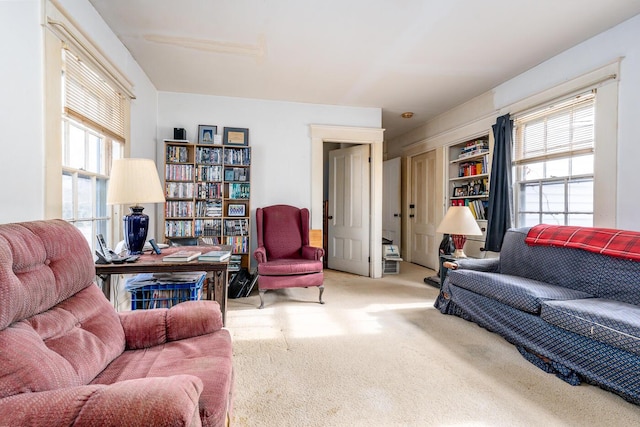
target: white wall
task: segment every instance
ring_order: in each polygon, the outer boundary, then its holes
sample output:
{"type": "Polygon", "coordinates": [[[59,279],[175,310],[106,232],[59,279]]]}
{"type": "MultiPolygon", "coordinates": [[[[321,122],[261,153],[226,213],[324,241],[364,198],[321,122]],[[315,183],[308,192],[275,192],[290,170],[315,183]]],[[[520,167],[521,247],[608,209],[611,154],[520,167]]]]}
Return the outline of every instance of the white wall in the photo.
{"type": "Polygon", "coordinates": [[[0,99],[4,102],[0,116],[0,145],[2,152],[0,156],[0,223],[39,219],[44,216],[44,187],[43,183],[44,157],[43,134],[43,73],[42,54],[43,46],[40,22],[41,4],[40,0],[0,1],[0,72],[0,99]]]}
{"type": "Polygon", "coordinates": [[[471,131],[476,131],[471,124],[492,115],[497,116],[500,109],[610,63],[621,57],[620,70],[618,114],[617,210],[616,227],[624,229],[640,230],[640,224],[636,219],[638,202],[640,195],[636,176],[637,163],[640,158],[640,121],[638,117],[640,110],[640,46],[640,19],[639,15],[556,56],[524,73],[428,122],[419,128],[388,142],[387,150],[389,158],[400,156],[422,144],[428,149],[433,149],[437,145],[449,144],[453,142],[442,136],[448,133],[460,135],[467,128],[471,131]]]}
{"type": "MultiPolygon", "coordinates": [[[[0,198],[2,205],[0,212],[0,223],[40,219],[44,217],[44,118],[44,95],[43,83],[44,63],[41,0],[0,1],[0,61],[0,98],[6,102],[0,117],[0,128],[4,130],[0,138],[3,154],[0,158],[0,179],[4,183],[16,182],[16,186],[5,184],[0,189],[0,198]]],[[[60,0],[59,4],[84,33],[133,84],[136,98],[131,104],[131,156],[155,159],[155,150],[157,106],[157,91],[150,81],[126,49],[87,0],[60,0]]],[[[149,216],[156,216],[152,210],[149,216]]]]}
{"type": "Polygon", "coordinates": [[[222,134],[224,127],[249,128],[249,143],[252,148],[251,191],[251,209],[253,217],[256,208],[279,203],[311,208],[311,140],[309,124],[381,128],[381,108],[359,108],[213,96],[165,92],[160,92],[158,106],[158,162],[160,167],[163,161],[163,139],[173,139],[173,127],[185,128],[190,141],[197,142],[197,128],[199,124],[218,126],[218,133],[222,134]]]}

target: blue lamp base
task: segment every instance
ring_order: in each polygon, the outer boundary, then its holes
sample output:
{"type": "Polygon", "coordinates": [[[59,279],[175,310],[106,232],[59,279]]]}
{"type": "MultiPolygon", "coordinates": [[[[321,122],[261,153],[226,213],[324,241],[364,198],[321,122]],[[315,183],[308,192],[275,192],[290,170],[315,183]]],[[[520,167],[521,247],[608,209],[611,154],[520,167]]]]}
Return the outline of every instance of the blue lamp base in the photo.
{"type": "Polygon", "coordinates": [[[131,212],[123,217],[124,232],[124,236],[130,255],[142,254],[142,252],[146,239],[149,226],[149,219],[148,215],[144,214],[142,206],[133,206],[129,208],[131,212]]]}

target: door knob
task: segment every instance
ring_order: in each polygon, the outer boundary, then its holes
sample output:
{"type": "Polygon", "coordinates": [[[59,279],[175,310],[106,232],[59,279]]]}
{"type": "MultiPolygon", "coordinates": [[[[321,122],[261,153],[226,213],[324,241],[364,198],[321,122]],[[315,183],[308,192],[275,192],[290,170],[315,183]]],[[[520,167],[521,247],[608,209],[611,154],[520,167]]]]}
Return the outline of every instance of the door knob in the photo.
{"type": "Polygon", "coordinates": [[[333,219],[333,216],[329,216],[327,217],[329,220],[333,219]]]}

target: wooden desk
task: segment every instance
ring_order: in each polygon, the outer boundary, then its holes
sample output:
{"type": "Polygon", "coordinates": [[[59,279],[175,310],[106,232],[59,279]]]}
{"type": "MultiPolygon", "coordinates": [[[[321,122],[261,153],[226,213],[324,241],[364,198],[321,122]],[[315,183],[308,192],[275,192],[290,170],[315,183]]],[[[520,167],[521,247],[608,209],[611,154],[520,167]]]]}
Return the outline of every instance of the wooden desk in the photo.
{"type": "Polygon", "coordinates": [[[173,272],[206,271],[208,282],[206,299],[213,299],[219,303],[222,314],[223,324],[226,322],[227,290],[227,273],[228,261],[220,262],[202,262],[198,261],[182,262],[167,262],[163,261],[164,253],[160,255],[143,254],[135,263],[113,264],[95,264],[96,275],[103,280],[103,291],[108,300],[110,299],[111,289],[111,274],[127,274],[173,272]]]}

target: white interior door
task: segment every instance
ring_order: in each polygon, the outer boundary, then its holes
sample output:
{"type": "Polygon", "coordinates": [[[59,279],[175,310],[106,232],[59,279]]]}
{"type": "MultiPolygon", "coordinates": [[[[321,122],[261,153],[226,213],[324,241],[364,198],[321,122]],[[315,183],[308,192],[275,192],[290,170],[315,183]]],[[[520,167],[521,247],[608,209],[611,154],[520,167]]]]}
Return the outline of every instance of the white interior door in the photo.
{"type": "Polygon", "coordinates": [[[401,248],[401,158],[397,157],[383,162],[383,178],[382,237],[393,241],[393,244],[401,248]]]}
{"type": "Polygon", "coordinates": [[[436,193],[436,152],[434,150],[411,158],[411,196],[409,216],[409,222],[411,229],[411,262],[433,269],[437,270],[436,262],[438,258],[435,253],[438,245],[434,244],[436,237],[436,205],[434,201],[436,193]]]}
{"type": "Polygon", "coordinates": [[[365,276],[369,276],[369,241],[370,181],[369,158],[369,145],[358,145],[329,152],[329,192],[328,227],[328,247],[327,262],[328,268],[365,276]]]}

